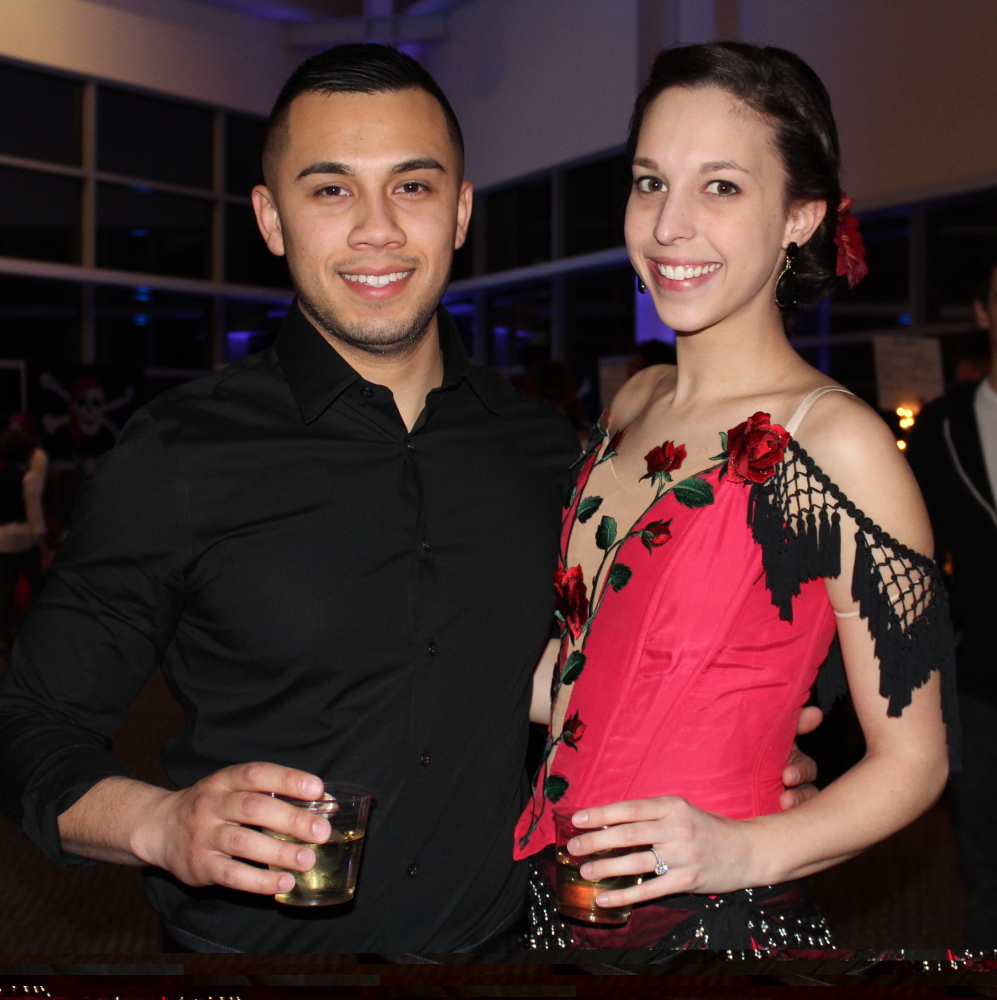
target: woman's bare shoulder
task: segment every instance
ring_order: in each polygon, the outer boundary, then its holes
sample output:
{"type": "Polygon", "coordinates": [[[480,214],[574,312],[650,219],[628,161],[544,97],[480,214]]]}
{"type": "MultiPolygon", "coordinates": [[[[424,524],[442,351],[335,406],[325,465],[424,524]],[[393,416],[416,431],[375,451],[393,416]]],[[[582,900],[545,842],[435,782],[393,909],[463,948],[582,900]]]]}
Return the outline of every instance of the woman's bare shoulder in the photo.
{"type": "Polygon", "coordinates": [[[931,528],[916,481],[891,429],[870,406],[855,396],[834,392],[822,396],[807,414],[795,437],[812,459],[850,501],[879,527],[899,541],[917,551],[930,555],[933,547],[931,528]]]}
{"type": "Polygon", "coordinates": [[[660,394],[674,386],[677,371],[676,366],[663,364],[650,366],[639,371],[626,382],[617,393],[612,403],[612,426],[614,430],[627,426],[660,394]]]}

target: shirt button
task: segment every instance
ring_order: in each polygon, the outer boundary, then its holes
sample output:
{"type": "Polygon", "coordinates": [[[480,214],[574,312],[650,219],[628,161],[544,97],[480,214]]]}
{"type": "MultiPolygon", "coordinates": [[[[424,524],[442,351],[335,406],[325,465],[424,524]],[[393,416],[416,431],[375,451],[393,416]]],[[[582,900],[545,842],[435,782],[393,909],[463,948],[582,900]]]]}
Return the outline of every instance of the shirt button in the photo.
{"type": "Polygon", "coordinates": [[[427,645],[427,649],[430,656],[435,656],[437,652],[437,645],[434,640],[430,640],[427,645]]]}
{"type": "Polygon", "coordinates": [[[430,543],[428,538],[424,538],[422,542],[422,546],[425,551],[428,551],[430,548],[430,543]]]}
{"type": "Polygon", "coordinates": [[[369,398],[373,396],[373,389],[368,385],[364,385],[361,390],[362,397],[369,398]]]}
{"type": "Polygon", "coordinates": [[[428,753],[423,753],[420,758],[420,762],[423,767],[428,767],[431,762],[431,755],[428,753]]]}
{"type": "Polygon", "coordinates": [[[405,447],[410,451],[415,451],[415,443],[409,438],[405,438],[405,447]]]}
{"type": "Polygon", "coordinates": [[[419,872],[419,868],[418,864],[412,863],[407,868],[407,874],[411,879],[417,876],[419,872]]]}

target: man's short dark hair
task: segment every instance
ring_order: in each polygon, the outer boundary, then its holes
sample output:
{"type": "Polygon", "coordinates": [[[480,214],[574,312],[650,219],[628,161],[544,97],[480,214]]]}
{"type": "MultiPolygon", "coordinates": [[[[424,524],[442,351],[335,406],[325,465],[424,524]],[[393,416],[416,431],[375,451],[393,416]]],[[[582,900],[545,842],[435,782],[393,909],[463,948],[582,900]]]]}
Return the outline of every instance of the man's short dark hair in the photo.
{"type": "Polygon", "coordinates": [[[265,137],[263,160],[264,172],[269,182],[274,175],[276,164],[289,143],[288,124],[289,106],[302,93],[390,93],[411,89],[421,89],[433,96],[442,109],[458,163],[458,180],[463,176],[464,144],[459,123],[448,100],[432,76],[414,59],[388,45],[372,43],[357,43],[337,46],[309,58],[297,68],[278,95],[270,116],[265,137]]]}
{"type": "Polygon", "coordinates": [[[985,307],[989,306],[989,302],[994,279],[997,274],[997,257],[992,257],[985,267],[980,270],[978,279],[974,287],[973,299],[985,307]]]}

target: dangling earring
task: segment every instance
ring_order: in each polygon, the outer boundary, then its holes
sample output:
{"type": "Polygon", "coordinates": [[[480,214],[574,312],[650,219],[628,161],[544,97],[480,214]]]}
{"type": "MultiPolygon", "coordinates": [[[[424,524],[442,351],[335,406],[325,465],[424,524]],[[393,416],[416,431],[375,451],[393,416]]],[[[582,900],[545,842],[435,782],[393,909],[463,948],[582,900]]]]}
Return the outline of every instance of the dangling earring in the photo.
{"type": "Polygon", "coordinates": [[[638,275],[637,287],[640,294],[644,294],[647,292],[647,288],[642,278],[638,275]]]}
{"type": "Polygon", "coordinates": [[[784,268],[778,279],[775,291],[775,298],[778,305],[782,308],[790,308],[796,305],[797,291],[797,284],[793,264],[799,249],[798,245],[794,242],[790,242],[786,249],[786,255],[784,268]]]}

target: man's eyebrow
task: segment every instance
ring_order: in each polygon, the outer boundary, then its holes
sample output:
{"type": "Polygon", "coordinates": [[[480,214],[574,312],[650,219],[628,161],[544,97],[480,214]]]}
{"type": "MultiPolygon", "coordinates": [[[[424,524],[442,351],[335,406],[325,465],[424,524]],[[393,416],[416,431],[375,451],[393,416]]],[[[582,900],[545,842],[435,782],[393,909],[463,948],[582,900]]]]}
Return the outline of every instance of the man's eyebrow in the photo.
{"type": "Polygon", "coordinates": [[[751,171],[735,162],[730,160],[717,160],[703,163],[700,168],[700,173],[711,173],[717,171],[733,169],[746,173],[750,173],[751,171]]]}
{"type": "Polygon", "coordinates": [[[445,173],[445,168],[437,160],[426,157],[424,158],[414,158],[395,165],[391,170],[392,174],[397,174],[419,170],[439,170],[445,173]]]}
{"type": "Polygon", "coordinates": [[[347,176],[355,176],[354,170],[348,165],[343,163],[332,161],[322,161],[310,165],[302,170],[298,176],[299,179],[312,174],[335,174],[347,176]]]}

